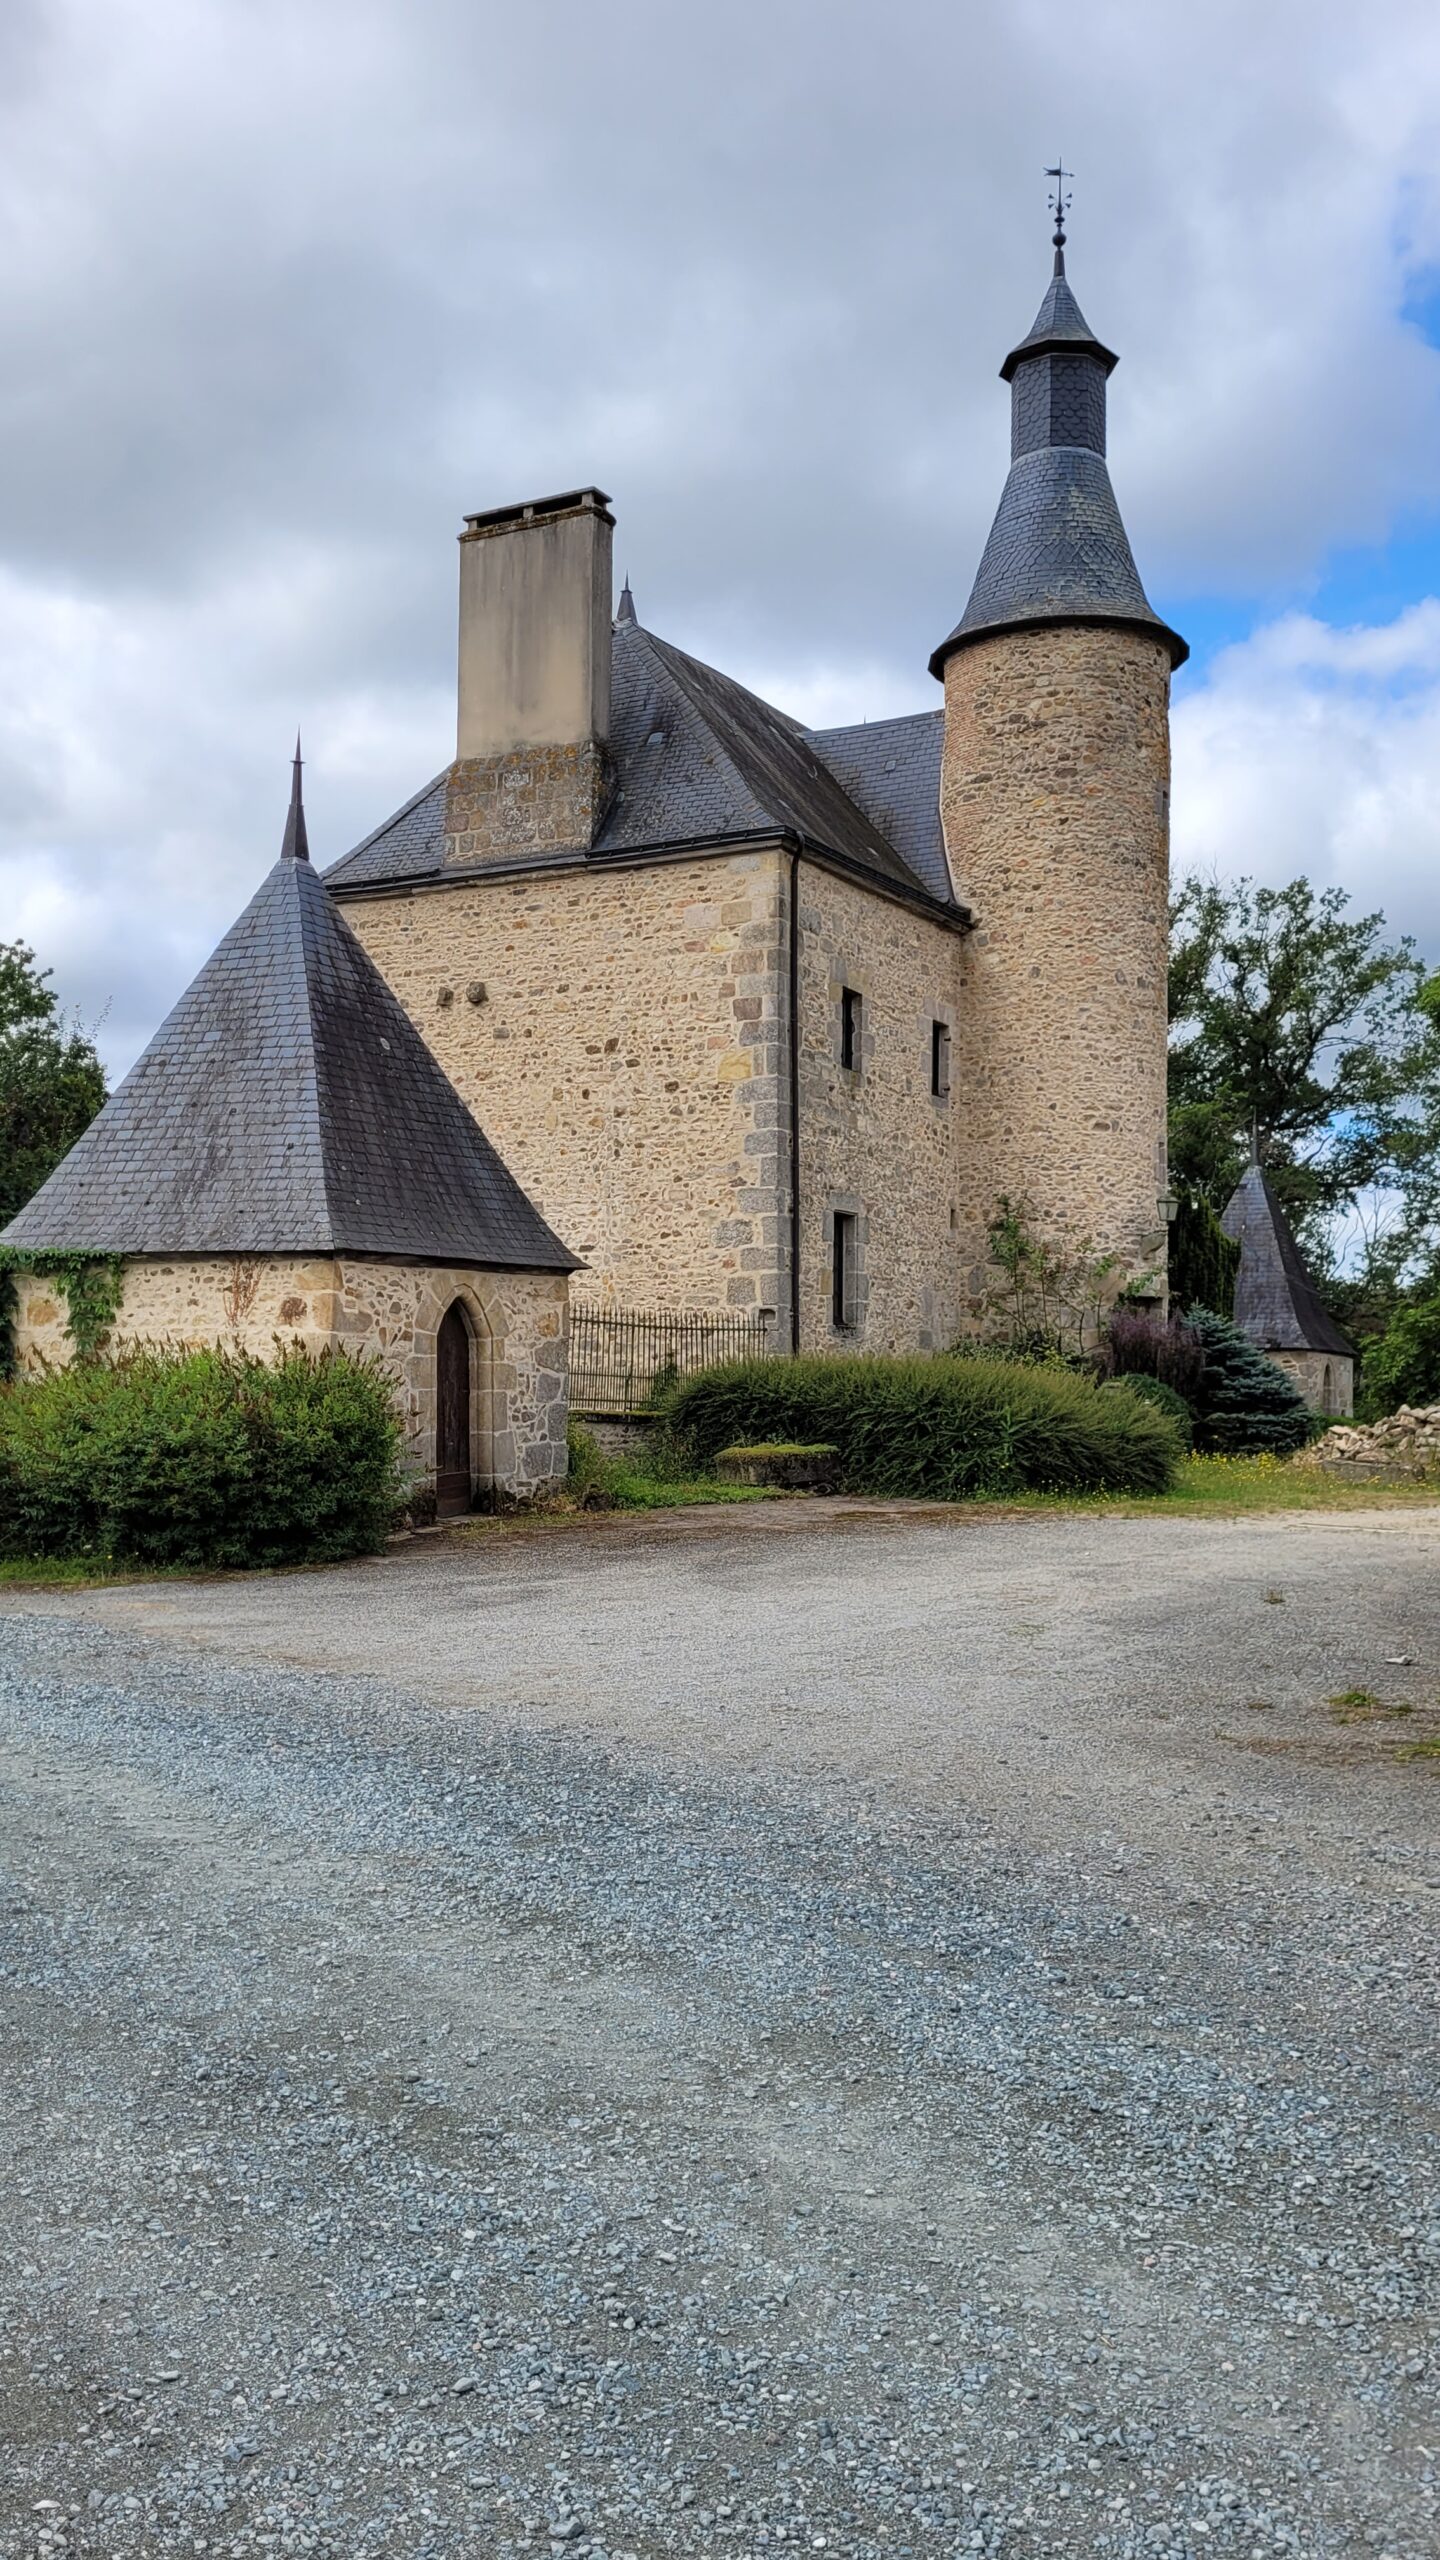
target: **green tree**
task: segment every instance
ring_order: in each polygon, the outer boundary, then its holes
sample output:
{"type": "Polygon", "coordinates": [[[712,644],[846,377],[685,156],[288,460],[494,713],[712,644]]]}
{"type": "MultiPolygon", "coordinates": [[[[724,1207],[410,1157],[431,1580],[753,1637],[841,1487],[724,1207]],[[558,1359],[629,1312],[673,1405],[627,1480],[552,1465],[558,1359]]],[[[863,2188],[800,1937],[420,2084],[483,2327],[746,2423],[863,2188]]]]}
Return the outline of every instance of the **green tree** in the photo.
{"type": "Polygon", "coordinates": [[[0,1228],[9,1221],[41,1185],[94,1117],[106,1098],[105,1075],[91,1038],[61,1015],[47,972],[36,969],[34,952],[21,942],[0,943],[0,1228]]]}
{"type": "Polygon", "coordinates": [[[1394,1411],[1398,1405],[1427,1406],[1440,1401],[1440,1278],[1433,1271],[1418,1283],[1408,1301],[1398,1306],[1381,1336],[1365,1344],[1359,1407],[1369,1419],[1394,1411]]]}
{"type": "Polygon", "coordinates": [[[1344,1217],[1361,1249],[1356,1259],[1391,1299],[1400,1274],[1422,1250],[1440,1211],[1440,990],[1408,937],[1389,942],[1380,913],[1353,916],[1343,889],[1316,890],[1303,878],[1275,890],[1247,880],[1226,884],[1191,876],[1173,901],[1170,985],[1170,1140],[1172,1180],[1219,1210],[1245,1167],[1252,1140],[1289,1217],[1322,1272],[1333,1266],[1333,1238],[1344,1217]]]}

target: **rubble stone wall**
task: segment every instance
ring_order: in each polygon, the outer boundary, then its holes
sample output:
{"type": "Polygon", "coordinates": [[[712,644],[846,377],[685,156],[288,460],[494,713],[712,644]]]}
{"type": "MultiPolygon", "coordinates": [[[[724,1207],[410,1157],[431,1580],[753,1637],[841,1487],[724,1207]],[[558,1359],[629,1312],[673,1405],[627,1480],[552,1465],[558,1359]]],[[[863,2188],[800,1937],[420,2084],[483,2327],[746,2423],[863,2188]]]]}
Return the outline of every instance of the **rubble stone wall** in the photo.
{"type": "Polygon", "coordinates": [[[806,863],[800,867],[801,991],[801,1348],[899,1352],[943,1348],[955,1340],[960,1323],[955,1203],[956,1132],[966,1110],[952,1070],[959,1020],[962,938],[956,931],[806,863]],[[853,1331],[838,1332],[833,1323],[834,1216],[837,1210],[854,1215],[857,1248],[853,1331]],[[932,1026],[938,1020],[950,1032],[950,1092],[939,1098],[931,1094],[932,1026]],[[853,1069],[841,1064],[842,998],[847,987],[860,996],[858,1054],[853,1069]]]}
{"type": "MultiPolygon", "coordinates": [[[[524,1500],[564,1477],[568,1412],[568,1283],[565,1274],[480,1271],[345,1257],[157,1257],[129,1260],[113,1342],[199,1347],[221,1344],[268,1357],[277,1341],[299,1341],[315,1352],[331,1345],[374,1353],[393,1374],[410,1460],[422,1478],[435,1470],[436,1336],[442,1315],[457,1298],[464,1305],[473,1337],[471,1444],[477,1483],[524,1500]]],[[[22,1374],[67,1363],[73,1355],[63,1297],[52,1282],[17,1273],[17,1354],[22,1374]]]]}
{"type": "Polygon", "coordinates": [[[345,901],[345,916],[505,1162],[556,1232],[587,1266],[573,1280],[575,1303],[688,1312],[781,1308],[782,993],[779,853],[763,851],[639,868],[458,880],[439,893],[345,901]]]}
{"type": "Polygon", "coordinates": [[[965,1132],[959,1160],[961,1248],[973,1292],[986,1286],[985,1226],[999,1193],[1028,1199],[1043,1236],[1085,1238],[1123,1257],[1126,1273],[1164,1272],[1168,803],[1168,654],[1163,641],[1118,626],[1069,625],[1009,631],[953,651],[947,665],[941,813],[956,892],[973,906],[977,927],[965,945],[956,1079],[965,1092],[965,1132]]]}

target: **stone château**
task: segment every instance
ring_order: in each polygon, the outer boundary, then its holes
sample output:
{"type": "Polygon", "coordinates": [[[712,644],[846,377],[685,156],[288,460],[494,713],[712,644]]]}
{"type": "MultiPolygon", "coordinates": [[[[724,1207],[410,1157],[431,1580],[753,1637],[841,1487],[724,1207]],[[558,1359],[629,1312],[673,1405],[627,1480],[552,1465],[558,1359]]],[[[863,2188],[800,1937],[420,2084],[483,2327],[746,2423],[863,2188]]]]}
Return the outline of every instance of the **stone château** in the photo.
{"type": "MultiPolygon", "coordinates": [[[[89,1133],[6,1233],[12,1246],[118,1254],[126,1274],[117,1338],[360,1341],[390,1364],[417,1461],[452,1508],[485,1491],[532,1492],[563,1470],[566,1297],[640,1313],[751,1315],[776,1348],[940,1348],[962,1335],[988,1282],[988,1226],[1001,1196],[1024,1203],[1038,1233],[1113,1256],[1116,1278],[1164,1302],[1167,1192],[1165,1124],[1169,678],[1186,647],[1146,600],[1105,464],[1109,353],[1072,294],[1058,228],[1053,274],[1034,324],[1001,367],[1011,396],[1012,464],[965,612],[929,660],[944,706],[907,717],[816,732],[642,626],[627,585],[612,619],[612,513],[595,486],[467,518],[460,542],[459,707],[456,759],[319,882],[308,864],[297,782],[283,858],[89,1133]]],[[[24,1360],[64,1355],[63,1311],[39,1274],[22,1283],[18,1339],[24,1360]]]]}
{"type": "Polygon", "coordinates": [[[1164,1296],[1168,691],[1186,645],[1152,611],[1134,564],[1104,459],[1110,354],[1080,312],[1057,237],[1053,275],[1033,326],[1007,360],[1013,464],[965,612],[930,660],[943,709],[815,732],[643,626],[627,586],[613,622],[610,501],[594,486],[468,518],[461,539],[457,759],[325,876],[331,895],[505,1161],[581,1262],[576,1298],[629,1309],[768,1312],[778,1346],[923,1349],[955,1340],[987,1278],[987,1225],[999,1194],[1028,1201],[1038,1228],[1117,1255],[1120,1273],[1164,1296]]]}

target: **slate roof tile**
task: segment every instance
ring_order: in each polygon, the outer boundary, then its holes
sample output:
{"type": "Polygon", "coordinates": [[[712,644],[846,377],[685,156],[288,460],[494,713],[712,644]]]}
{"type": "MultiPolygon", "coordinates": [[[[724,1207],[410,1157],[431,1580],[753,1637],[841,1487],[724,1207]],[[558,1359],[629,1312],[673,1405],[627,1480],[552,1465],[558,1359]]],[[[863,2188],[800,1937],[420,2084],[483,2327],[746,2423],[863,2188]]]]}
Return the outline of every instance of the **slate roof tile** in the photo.
{"type": "MultiPolygon", "coordinates": [[[[633,617],[633,610],[614,625],[611,730],[616,787],[593,848],[574,848],[595,858],[791,830],[891,885],[954,904],[943,856],[938,863],[938,714],[920,714],[914,723],[876,723],[877,730],[914,732],[881,754],[849,744],[860,732],[814,733],[724,675],[645,630],[633,617]],[[892,754],[905,776],[899,785],[883,768],[892,754]]],[[[443,774],[325,874],[328,886],[337,892],[443,874],[444,780],[443,774]]]]}
{"type": "Polygon", "coordinates": [[[1241,1257],[1236,1282],[1234,1321],[1258,1347],[1267,1350],[1312,1350],[1352,1359],[1355,1348],[1323,1305],[1282,1208],[1260,1165],[1251,1163],[1219,1221],[1225,1233],[1240,1246],[1241,1257]]]}
{"type": "Polygon", "coordinates": [[[560,1271],[578,1267],[500,1160],[305,859],[281,858],[90,1128],[0,1238],[7,1245],[134,1254],[356,1253],[437,1263],[560,1271]]]}

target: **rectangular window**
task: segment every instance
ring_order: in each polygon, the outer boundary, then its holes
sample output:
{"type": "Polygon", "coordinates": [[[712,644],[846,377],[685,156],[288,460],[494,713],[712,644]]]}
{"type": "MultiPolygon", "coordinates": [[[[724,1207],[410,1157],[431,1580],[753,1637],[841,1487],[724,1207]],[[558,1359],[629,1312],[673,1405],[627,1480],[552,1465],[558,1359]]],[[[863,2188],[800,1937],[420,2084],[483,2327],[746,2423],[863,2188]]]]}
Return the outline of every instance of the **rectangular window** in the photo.
{"type": "Polygon", "coordinates": [[[933,1097],[942,1098],[948,1095],[950,1088],[950,1027],[942,1021],[936,1020],[932,1022],[931,1041],[931,1092],[933,1097]]]}
{"type": "Polygon", "coordinates": [[[832,1268],[832,1324],[837,1331],[852,1331],[854,1324],[854,1278],[856,1218],[854,1214],[837,1211],[833,1217],[832,1268]]]}
{"type": "Polygon", "coordinates": [[[860,1047],[862,1000],[859,991],[845,986],[841,992],[841,1011],[840,1036],[842,1068],[849,1071],[857,1070],[860,1063],[860,1047]]]}

